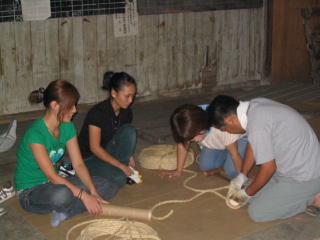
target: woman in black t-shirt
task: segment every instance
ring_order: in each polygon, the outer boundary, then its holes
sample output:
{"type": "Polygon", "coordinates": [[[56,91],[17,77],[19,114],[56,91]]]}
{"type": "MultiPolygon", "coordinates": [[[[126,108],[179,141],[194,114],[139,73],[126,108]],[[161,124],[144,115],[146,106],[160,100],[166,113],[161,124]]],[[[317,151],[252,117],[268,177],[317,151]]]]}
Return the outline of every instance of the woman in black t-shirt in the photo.
{"type": "Polygon", "coordinates": [[[79,137],[79,145],[87,166],[92,176],[106,176],[114,178],[119,187],[123,186],[126,182],[127,177],[133,173],[129,166],[135,167],[135,161],[133,156],[136,144],[136,129],[131,125],[132,119],[132,111],[130,107],[134,100],[136,92],[136,82],[131,76],[123,72],[116,73],[110,72],[106,72],[104,76],[102,88],[109,91],[109,98],[99,103],[90,109],[84,121],[79,137]]]}

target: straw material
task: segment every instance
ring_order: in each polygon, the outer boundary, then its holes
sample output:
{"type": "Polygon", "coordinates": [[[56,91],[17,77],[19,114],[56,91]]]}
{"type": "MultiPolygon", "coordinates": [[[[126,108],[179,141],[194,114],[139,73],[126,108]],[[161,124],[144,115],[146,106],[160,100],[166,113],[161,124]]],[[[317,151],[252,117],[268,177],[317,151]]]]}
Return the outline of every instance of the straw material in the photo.
{"type": "MultiPolygon", "coordinates": [[[[177,150],[176,145],[163,144],[159,144],[157,145],[153,145],[142,150],[138,158],[138,160],[142,168],[157,170],[155,169],[164,170],[175,170],[177,166],[177,150]]],[[[184,167],[186,168],[191,165],[194,161],[195,160],[195,156],[194,152],[192,148],[190,148],[188,152],[184,167]]]]}
{"type": "Polygon", "coordinates": [[[130,221],[126,219],[97,219],[80,223],[72,227],[68,232],[66,238],[67,240],[71,239],[70,235],[73,230],[83,225],[87,225],[81,232],[79,236],[77,236],[76,240],[91,240],[95,239],[116,240],[160,240],[160,238],[155,230],[149,226],[143,223],[135,221],[130,221]]]}

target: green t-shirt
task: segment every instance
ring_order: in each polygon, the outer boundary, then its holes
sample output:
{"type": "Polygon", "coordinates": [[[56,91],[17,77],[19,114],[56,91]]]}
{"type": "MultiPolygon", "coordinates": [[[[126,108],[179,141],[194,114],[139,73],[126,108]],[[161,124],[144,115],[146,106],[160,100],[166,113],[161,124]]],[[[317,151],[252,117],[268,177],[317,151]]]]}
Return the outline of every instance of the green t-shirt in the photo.
{"type": "Polygon", "coordinates": [[[71,139],[76,136],[76,130],[74,124],[71,122],[65,123],[61,123],[59,129],[59,136],[57,139],[52,136],[49,131],[44,122],[43,117],[33,122],[24,135],[19,145],[18,150],[16,155],[17,161],[16,170],[14,179],[16,190],[23,190],[48,181],[47,177],[45,175],[40,168],[33,155],[29,143],[37,143],[43,145],[46,149],[54,167],[57,172],[56,165],[57,161],[64,155],[65,151],[66,143],[71,139]]]}

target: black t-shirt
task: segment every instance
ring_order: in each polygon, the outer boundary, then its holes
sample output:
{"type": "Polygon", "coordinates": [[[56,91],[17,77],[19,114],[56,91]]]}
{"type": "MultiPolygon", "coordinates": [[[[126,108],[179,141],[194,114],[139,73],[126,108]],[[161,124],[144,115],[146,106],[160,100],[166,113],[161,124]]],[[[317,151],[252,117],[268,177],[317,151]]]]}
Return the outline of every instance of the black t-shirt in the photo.
{"type": "Polygon", "coordinates": [[[88,126],[91,125],[101,128],[101,136],[100,145],[105,148],[114,135],[118,128],[127,123],[131,123],[133,117],[131,108],[125,109],[121,108],[118,116],[116,116],[111,104],[110,99],[108,99],[99,103],[91,108],[88,113],[84,121],[79,137],[79,144],[81,152],[83,157],[86,158],[92,155],[89,145],[89,135],[88,126]]]}

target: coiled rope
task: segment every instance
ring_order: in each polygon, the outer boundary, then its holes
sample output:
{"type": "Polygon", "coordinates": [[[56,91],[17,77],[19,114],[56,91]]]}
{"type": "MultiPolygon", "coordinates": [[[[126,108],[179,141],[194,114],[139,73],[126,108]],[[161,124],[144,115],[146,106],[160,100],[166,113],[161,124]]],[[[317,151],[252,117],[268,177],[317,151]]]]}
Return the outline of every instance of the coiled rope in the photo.
{"type": "Polygon", "coordinates": [[[127,219],[97,219],[95,220],[85,221],[74,226],[67,232],[66,239],[69,240],[70,235],[73,230],[83,225],[87,225],[81,232],[79,236],[75,239],[80,240],[91,240],[96,238],[103,239],[100,237],[105,237],[104,240],[133,240],[137,239],[146,240],[162,240],[158,236],[157,232],[152,228],[146,224],[139,222],[135,221],[131,221],[127,219]]]}
{"type": "MultiPolygon", "coordinates": [[[[176,151],[177,153],[176,145],[170,144],[156,144],[143,149],[139,155],[138,159],[139,159],[140,166],[146,169],[160,170],[173,170],[177,168],[176,151]]],[[[186,168],[195,162],[195,155],[194,151],[191,147],[187,153],[186,159],[184,164],[184,168],[186,168]]]]}

